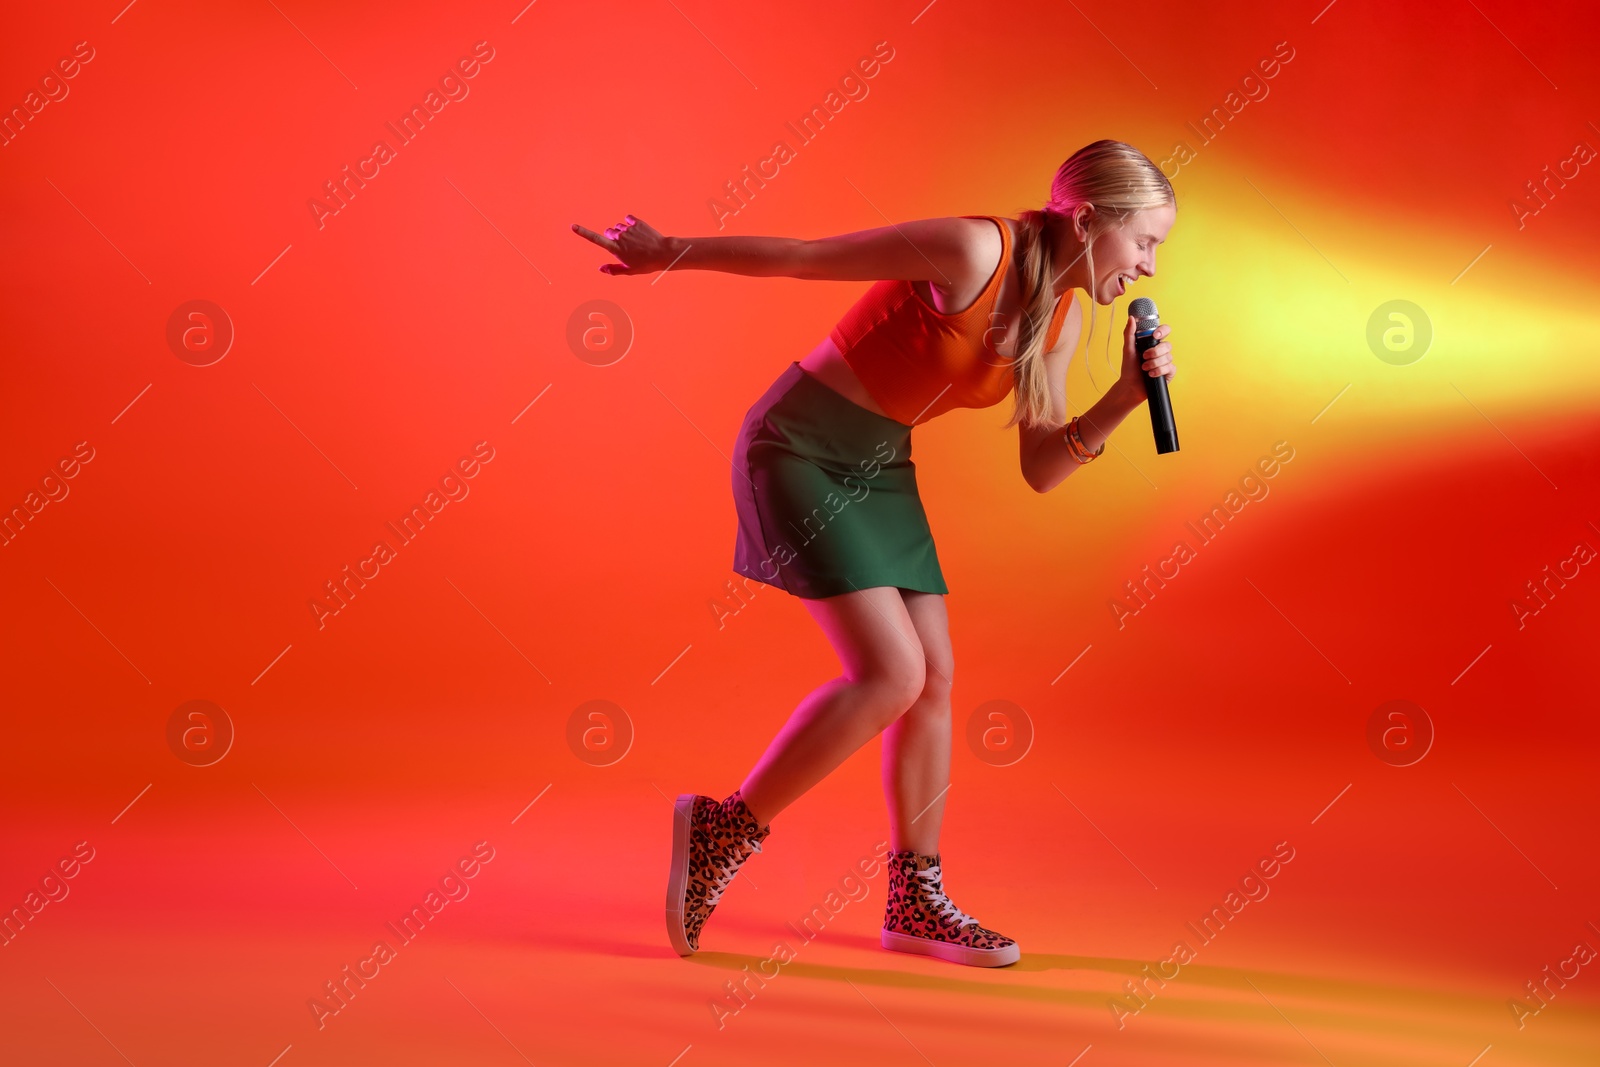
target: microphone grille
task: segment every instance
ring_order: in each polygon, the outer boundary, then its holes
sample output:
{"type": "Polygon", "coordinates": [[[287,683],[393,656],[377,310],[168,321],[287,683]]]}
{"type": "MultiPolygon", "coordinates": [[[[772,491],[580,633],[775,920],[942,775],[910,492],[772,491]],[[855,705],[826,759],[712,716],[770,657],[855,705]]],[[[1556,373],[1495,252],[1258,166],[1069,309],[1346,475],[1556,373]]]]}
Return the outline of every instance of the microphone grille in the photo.
{"type": "Polygon", "coordinates": [[[1154,319],[1159,320],[1158,312],[1153,300],[1147,297],[1139,297],[1130,302],[1128,314],[1135,319],[1154,319]]]}

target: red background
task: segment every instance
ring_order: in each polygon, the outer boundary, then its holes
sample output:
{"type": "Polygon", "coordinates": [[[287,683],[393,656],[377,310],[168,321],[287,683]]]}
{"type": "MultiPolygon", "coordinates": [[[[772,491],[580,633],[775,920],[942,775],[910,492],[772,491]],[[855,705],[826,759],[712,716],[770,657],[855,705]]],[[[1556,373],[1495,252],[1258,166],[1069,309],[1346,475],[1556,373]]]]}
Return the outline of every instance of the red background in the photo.
{"type": "MultiPolygon", "coordinates": [[[[6,700],[0,905],[15,907],[80,840],[96,855],[0,954],[0,1028],[18,1063],[70,1063],[633,1062],[993,1062],[1499,1064],[1593,1062],[1600,980],[1586,967],[1519,1030],[1507,1002],[1597,930],[1592,655],[1600,584],[1587,565],[1520,626],[1511,603],[1582,544],[1600,550],[1594,247],[1600,182],[1587,164],[1520,225],[1510,202],[1581,143],[1600,149],[1592,16],[1584,5],[1455,4],[804,4],[215,4],[112,1],[10,12],[0,50],[0,106],[17,107],[79,40],[95,54],[0,152],[7,243],[0,505],[10,512],[83,440],[94,457],[0,549],[6,700]],[[956,412],[916,431],[918,475],[948,580],[958,740],[942,848],[952,897],[1024,946],[1015,968],[977,973],[876,948],[883,875],[719,1029],[711,1005],[886,835],[874,742],[783,816],[688,962],[670,952],[660,920],[672,795],[731,791],[799,699],[838,667],[806,611],[779,589],[729,599],[734,522],[727,455],[748,404],[821,337],[865,285],[673,272],[611,279],[569,223],[600,229],[631,211],[667,233],[823,236],[924,217],[1037,207],[1060,160],[1100,136],[1126,140],[1160,161],[1183,139],[1177,223],[1142,291],[1172,325],[1182,452],[1156,457],[1142,409],[1118,429],[1104,457],[1043,497],[1022,482],[1004,408],[956,412]],[[1106,1003],[1281,840],[1297,850],[1260,901],[1120,1029],[1106,1003]],[[496,850],[460,901],[319,1029],[307,1003],[480,840],[496,850]],[[480,40],[494,50],[468,87],[321,227],[308,204],[480,40]],[[482,441],[494,454],[426,529],[320,629],[311,602],[482,441]],[[1368,717],[1396,698],[1424,708],[1437,737],[1416,765],[1390,767],[1367,746],[1368,717]],[[198,698],[221,706],[237,735],[220,763],[189,766],[167,744],[173,709],[198,698]],[[997,698],[1022,707],[1035,739],[1016,765],[991,767],[964,740],[973,710],[997,698]],[[237,336],[223,359],[194,367],[165,338],[175,308],[201,298],[221,307],[237,336]],[[568,719],[590,699],[621,706],[633,741],[610,766],[590,766],[567,744],[568,719]],[[1423,357],[1397,367],[1368,348],[1368,319],[1395,298],[1423,308],[1433,336],[1423,357]],[[1214,543],[1198,547],[1187,530],[1281,441],[1295,452],[1214,543]],[[882,40],[895,54],[811,144],[786,130],[882,40]],[[609,366],[568,347],[573,313],[596,298],[616,303],[632,345],[609,366]],[[1294,55],[1210,144],[1191,129],[1282,41],[1294,55]],[[782,137],[796,155],[720,229],[707,202],[782,137]],[[1183,537],[1198,556],[1119,629],[1110,601],[1183,537]]],[[[1089,407],[1111,376],[1104,307],[1068,378],[1072,411],[1089,407]]]]}

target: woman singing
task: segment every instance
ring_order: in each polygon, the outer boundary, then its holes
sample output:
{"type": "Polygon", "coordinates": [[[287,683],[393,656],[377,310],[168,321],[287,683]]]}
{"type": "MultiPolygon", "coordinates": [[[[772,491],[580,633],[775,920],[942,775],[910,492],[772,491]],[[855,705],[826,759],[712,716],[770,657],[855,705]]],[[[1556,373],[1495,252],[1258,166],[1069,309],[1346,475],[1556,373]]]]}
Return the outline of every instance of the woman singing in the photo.
{"type": "Polygon", "coordinates": [[[600,235],[575,224],[573,230],[617,257],[599,269],[615,276],[697,268],[747,275],[875,282],[807,357],[789,364],[746,414],[733,451],[732,482],[738,521],[733,561],[736,572],[799,596],[838,654],[843,672],[806,695],[741,785],[723,800],[686,793],[677,799],[666,911],[670,942],[682,956],[696,952],[702,927],[738,870],[769,834],[770,821],[881,730],[882,774],[892,834],[882,947],[970,965],[1001,966],[1020,959],[1019,945],[959,909],[943,891],[938,841],[950,768],[952,655],[943,594],[948,593],[917,487],[911,455],[911,428],[953,408],[986,408],[1015,393],[1009,425],[1018,427],[1022,476],[1036,492],[1046,492],[1101,454],[1110,432],[1146,400],[1143,375],[1175,377],[1165,324],[1140,360],[1129,319],[1119,380],[1085,414],[1067,419],[1064,379],[1082,327],[1074,289],[1109,307],[1138,277],[1155,275],[1155,253],[1175,222],[1176,196],[1160,168],[1128,144],[1102,139],[1075,152],[1056,172],[1047,203],[1016,218],[975,215],[929,219],[813,240],[763,236],[666,237],[632,214],[600,235]]]}

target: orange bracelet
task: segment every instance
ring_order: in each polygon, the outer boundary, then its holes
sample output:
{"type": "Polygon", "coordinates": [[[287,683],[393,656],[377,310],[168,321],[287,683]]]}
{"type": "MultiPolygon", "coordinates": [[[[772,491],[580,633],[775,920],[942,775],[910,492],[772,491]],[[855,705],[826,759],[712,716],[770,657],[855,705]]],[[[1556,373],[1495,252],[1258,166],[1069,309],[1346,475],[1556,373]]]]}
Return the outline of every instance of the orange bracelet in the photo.
{"type": "Polygon", "coordinates": [[[1087,462],[1082,451],[1073,439],[1072,431],[1075,418],[1069,420],[1063,431],[1063,440],[1071,457],[1080,464],[1087,462]]]}
{"type": "Polygon", "coordinates": [[[1074,416],[1070,421],[1064,434],[1064,438],[1070,454],[1080,464],[1088,463],[1102,454],[1105,448],[1104,441],[1097,451],[1090,452],[1082,441],[1078,433],[1078,417],[1074,416]]]}

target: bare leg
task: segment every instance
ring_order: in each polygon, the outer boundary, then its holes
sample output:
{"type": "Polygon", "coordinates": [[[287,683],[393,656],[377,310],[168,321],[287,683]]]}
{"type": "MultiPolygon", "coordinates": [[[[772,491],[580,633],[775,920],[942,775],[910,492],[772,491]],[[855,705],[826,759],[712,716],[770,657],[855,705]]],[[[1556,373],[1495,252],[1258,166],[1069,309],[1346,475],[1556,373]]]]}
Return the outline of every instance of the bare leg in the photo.
{"type": "Polygon", "coordinates": [[[910,709],[885,730],[882,752],[882,778],[890,819],[892,848],[932,855],[938,852],[938,843],[949,780],[952,736],[951,685],[953,662],[944,597],[938,594],[901,590],[926,659],[925,685],[910,709]]]}
{"type": "Polygon", "coordinates": [[[833,597],[803,601],[832,643],[844,673],[818,687],[802,700],[741,786],[741,796],[763,826],[908,709],[924,687],[924,654],[900,591],[893,587],[872,587],[833,597]]]}

